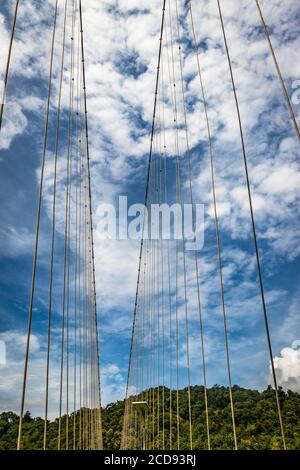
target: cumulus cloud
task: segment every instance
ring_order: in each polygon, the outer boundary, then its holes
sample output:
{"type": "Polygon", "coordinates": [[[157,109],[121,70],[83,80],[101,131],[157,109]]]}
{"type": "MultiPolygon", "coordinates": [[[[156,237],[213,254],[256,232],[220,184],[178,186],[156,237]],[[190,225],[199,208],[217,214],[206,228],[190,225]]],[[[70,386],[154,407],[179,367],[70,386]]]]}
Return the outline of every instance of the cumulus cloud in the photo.
{"type": "Polygon", "coordinates": [[[23,134],[26,128],[27,124],[27,119],[25,115],[22,110],[22,108],[19,103],[15,102],[6,103],[5,109],[5,113],[6,117],[4,123],[2,131],[1,129],[0,149],[8,149],[12,140],[15,136],[23,134]]]}
{"type": "MultiPolygon", "coordinates": [[[[19,413],[21,386],[23,377],[24,361],[24,354],[27,338],[22,331],[16,330],[8,330],[0,333],[0,338],[1,344],[5,346],[6,358],[6,362],[0,364],[1,381],[0,386],[0,412],[10,410],[19,413]]],[[[44,410],[45,384],[45,373],[46,355],[42,341],[42,337],[32,333],[30,344],[30,358],[28,372],[28,383],[26,397],[25,408],[30,410],[34,416],[43,416],[44,410]]],[[[103,366],[101,376],[103,393],[102,396],[102,403],[104,406],[108,403],[123,398],[125,392],[126,376],[125,372],[116,364],[109,363],[103,366]]],[[[59,347],[57,342],[52,340],[52,351],[50,363],[49,390],[49,419],[57,418],[58,412],[60,375],[60,368],[55,356],[59,357],[59,347]]],[[[74,371],[70,367],[69,399],[72,403],[73,393],[73,375],[74,371]]],[[[63,400],[63,410],[66,405],[66,398],[64,393],[63,400]]],[[[72,353],[69,360],[71,364],[73,360],[72,353]]]]}
{"type": "Polygon", "coordinates": [[[101,378],[103,394],[102,392],[102,403],[104,406],[115,401],[119,400],[123,398],[125,394],[126,380],[126,375],[125,371],[122,371],[118,365],[109,363],[102,368],[101,378]]]}
{"type": "Polygon", "coordinates": [[[281,386],[285,389],[289,389],[300,393],[300,349],[294,349],[290,347],[286,347],[281,350],[280,356],[274,356],[274,364],[277,375],[278,383],[281,386]]]}
{"type": "MultiPolygon", "coordinates": [[[[0,333],[0,339],[5,346],[6,352],[6,364],[1,365],[1,373],[0,396],[1,410],[11,410],[19,413],[20,396],[21,390],[22,376],[24,365],[24,355],[27,338],[23,331],[13,330],[8,330],[0,333]]],[[[44,375],[44,363],[40,356],[41,347],[39,338],[33,334],[31,338],[31,346],[32,360],[29,373],[30,375],[30,386],[29,390],[27,404],[34,413],[42,413],[42,403],[43,397],[42,392],[41,379],[44,375]]]]}

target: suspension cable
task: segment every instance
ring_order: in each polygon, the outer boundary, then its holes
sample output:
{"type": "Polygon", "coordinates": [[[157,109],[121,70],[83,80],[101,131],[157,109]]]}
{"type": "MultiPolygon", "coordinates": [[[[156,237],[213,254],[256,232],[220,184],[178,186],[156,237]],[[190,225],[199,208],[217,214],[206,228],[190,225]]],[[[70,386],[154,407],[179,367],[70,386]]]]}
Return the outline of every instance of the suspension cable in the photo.
{"type": "MultiPolygon", "coordinates": [[[[174,44],[172,22],[171,2],[169,1],[169,11],[170,33],[172,64],[172,73],[173,93],[171,93],[172,99],[174,119],[175,148],[176,160],[176,202],[180,205],[181,211],[181,228],[180,226],[182,240],[181,245],[183,268],[184,290],[185,333],[186,364],[188,385],[187,387],[188,401],[189,423],[189,432],[190,448],[193,449],[192,421],[191,398],[190,360],[189,347],[189,326],[187,300],[187,279],[186,260],[185,239],[183,213],[184,208],[182,194],[182,181],[179,144],[179,125],[177,99],[176,86],[176,82],[174,56],[174,44]]],[[[179,300],[178,287],[179,265],[179,252],[178,234],[177,232],[176,243],[176,327],[176,357],[177,379],[177,446],[179,451],[179,396],[178,387],[179,383],[178,376],[179,352],[178,347],[178,304],[179,300]]],[[[175,15],[177,21],[178,19],[178,10],[177,3],[175,0],[175,15]]],[[[178,226],[176,230],[180,230],[178,226]]],[[[179,51],[181,47],[179,44],[179,51]]]]}
{"type": "Polygon", "coordinates": [[[286,451],[285,435],[283,425],[281,408],[280,404],[277,380],[274,362],[267,310],[261,268],[260,256],[259,251],[257,237],[255,220],[252,199],[252,194],[251,190],[247,156],[242,123],[239,105],[231,61],[226,34],[220,2],[221,1],[217,0],[223,36],[226,52],[229,67],[232,86],[235,102],[239,126],[245,172],[251,219],[254,246],[255,250],[258,277],[260,290],[263,313],[264,320],[269,354],[273,379],[274,383],[276,400],[283,447],[286,451]]]}
{"type": "Polygon", "coordinates": [[[65,48],[66,29],[67,7],[68,0],[65,0],[64,11],[64,16],[63,37],[61,57],[61,69],[59,87],[59,92],[57,108],[56,137],[55,144],[54,170],[53,187],[52,219],[51,248],[50,275],[49,297],[48,304],[48,317],[47,350],[46,378],[45,397],[44,435],[43,447],[46,451],[47,441],[47,425],[48,411],[49,389],[49,379],[50,357],[51,335],[51,322],[52,312],[53,290],[54,253],[55,245],[56,215],[57,181],[57,174],[58,154],[60,133],[61,109],[62,88],[64,68],[65,48]]]}
{"type": "MultiPolygon", "coordinates": [[[[93,222],[92,207],[91,184],[90,163],[89,142],[88,119],[87,104],[86,81],[85,65],[84,42],[83,20],[82,5],[81,0],[79,0],[79,12],[80,22],[81,44],[82,70],[84,108],[84,117],[86,146],[87,168],[88,179],[89,213],[90,236],[91,242],[92,285],[92,297],[93,313],[96,325],[97,327],[97,306],[96,283],[95,262],[94,245],[93,222]]],[[[97,401],[98,403],[97,412],[99,416],[99,422],[101,427],[101,407],[100,384],[100,374],[99,372],[100,362],[99,341],[97,332],[96,344],[97,366],[97,401]]],[[[98,448],[101,449],[103,445],[101,436],[98,443],[98,448]]]]}
{"type": "MultiPolygon", "coordinates": [[[[151,167],[153,152],[154,137],[155,125],[156,111],[157,109],[159,80],[160,76],[160,70],[162,50],[162,45],[164,28],[165,20],[165,12],[166,0],[163,0],[162,13],[160,32],[159,45],[158,62],[156,76],[155,94],[154,99],[152,122],[151,132],[150,147],[148,163],[148,168],[146,184],[145,199],[145,207],[147,207],[149,188],[151,167]]],[[[131,372],[133,352],[133,345],[136,322],[138,299],[140,284],[140,280],[142,264],[142,258],[144,243],[145,221],[145,213],[143,219],[142,237],[140,247],[139,264],[138,269],[137,284],[134,310],[131,343],[129,358],[129,368],[126,389],[126,399],[128,399],[129,387],[129,380],[131,372]]],[[[126,441],[124,444],[126,445],[126,441]]]]}
{"type": "Polygon", "coordinates": [[[29,355],[32,320],[33,306],[35,287],[36,273],[38,250],[39,245],[40,225],[42,201],[44,177],[44,173],[46,157],[46,152],[48,137],[48,130],[50,109],[50,105],[52,85],[53,61],[54,55],[54,48],[56,33],[58,10],[58,0],[56,0],[55,7],[53,28],[52,37],[50,59],[50,66],[48,84],[48,94],[47,98],[45,122],[44,133],[41,168],[39,190],[37,216],[35,238],[34,257],[29,305],[28,322],[26,346],[24,371],[23,376],[23,382],[21,400],[18,435],[17,445],[17,449],[20,450],[22,433],[22,426],[24,410],[27,381],[29,355]]]}
{"type": "Polygon", "coordinates": [[[13,19],[13,23],[10,38],[9,44],[8,55],[4,74],[3,91],[2,96],[2,100],[0,104],[0,132],[1,132],[3,116],[5,103],[6,94],[8,82],[10,66],[12,51],[15,33],[16,28],[17,18],[19,6],[19,0],[16,0],[13,19]]]}
{"type": "MultiPolygon", "coordinates": [[[[203,373],[204,387],[205,411],[206,417],[206,426],[207,432],[208,450],[211,450],[209,421],[208,404],[207,382],[206,371],[205,350],[204,343],[203,326],[202,311],[201,306],[200,293],[198,289],[199,281],[198,267],[196,265],[197,285],[198,299],[199,309],[200,331],[201,342],[202,360],[203,373]]],[[[198,74],[200,79],[200,85],[201,89],[207,128],[208,134],[208,138],[210,150],[212,156],[212,142],[210,132],[210,127],[208,117],[207,107],[203,84],[202,81],[202,77],[200,65],[199,51],[197,43],[192,9],[192,0],[189,3],[189,11],[192,29],[192,33],[194,45],[197,61],[198,74]]]]}
{"type": "MultiPolygon", "coordinates": [[[[195,234],[196,229],[196,225],[194,209],[194,203],[193,188],[191,166],[189,131],[187,115],[185,91],[184,87],[183,66],[182,41],[180,33],[178,9],[178,2],[175,0],[177,25],[177,33],[179,44],[178,48],[179,52],[180,76],[183,107],[184,123],[185,131],[186,151],[188,171],[188,179],[189,195],[192,212],[192,228],[195,234]]],[[[205,347],[204,342],[203,321],[201,299],[199,265],[197,251],[197,241],[195,235],[194,244],[194,256],[196,279],[197,296],[199,319],[200,330],[201,352],[203,373],[205,405],[206,423],[207,438],[208,444],[208,449],[210,449],[210,438],[209,421],[208,404],[207,389],[206,370],[205,347]]]]}
{"type": "Polygon", "coordinates": [[[265,21],[259,0],[256,0],[257,9],[261,20],[264,31],[271,53],[274,63],[278,76],[282,89],[284,97],[286,101],[290,114],[296,133],[298,139],[300,142],[300,133],[299,128],[293,108],[283,77],[275,53],[270,36],[268,27],[265,21]]]}

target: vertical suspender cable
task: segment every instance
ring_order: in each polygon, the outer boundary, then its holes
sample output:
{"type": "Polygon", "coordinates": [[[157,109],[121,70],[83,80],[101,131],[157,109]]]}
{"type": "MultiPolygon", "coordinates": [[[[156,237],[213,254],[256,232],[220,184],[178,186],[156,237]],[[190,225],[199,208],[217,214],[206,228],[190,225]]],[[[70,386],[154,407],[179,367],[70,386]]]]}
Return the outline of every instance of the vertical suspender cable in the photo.
{"type": "MultiPolygon", "coordinates": [[[[79,0],[80,34],[81,32],[81,46],[82,68],[83,91],[84,113],[85,136],[86,140],[87,171],[88,175],[88,186],[89,206],[90,228],[91,246],[92,268],[92,283],[93,289],[92,291],[93,297],[92,301],[93,305],[93,310],[95,318],[95,322],[97,323],[97,308],[96,285],[95,265],[94,246],[93,224],[92,209],[91,184],[90,169],[89,142],[87,107],[86,81],[85,66],[84,41],[83,30],[83,25],[82,2],[79,0]]],[[[101,409],[100,378],[99,368],[100,366],[100,360],[99,347],[98,332],[97,330],[96,348],[98,361],[97,368],[98,373],[97,388],[97,400],[99,404],[98,408],[99,420],[101,424],[101,409]]],[[[99,447],[102,448],[102,436],[99,443],[99,447]]]]}
{"type": "Polygon", "coordinates": [[[15,8],[14,12],[13,23],[10,38],[8,54],[5,70],[4,74],[3,91],[1,99],[0,108],[0,131],[1,133],[2,124],[4,109],[6,93],[8,82],[10,65],[11,57],[16,26],[18,10],[19,6],[19,0],[16,0],[15,8]]]}
{"type": "MultiPolygon", "coordinates": [[[[173,444],[172,433],[173,435],[173,402],[172,398],[173,378],[173,340],[172,317],[172,310],[171,287],[171,274],[170,251],[170,245],[168,241],[167,260],[168,283],[169,293],[169,335],[169,383],[170,387],[169,394],[169,421],[170,419],[169,428],[169,449],[172,450],[173,444]]],[[[168,201],[167,180],[167,160],[166,155],[167,151],[165,126],[164,128],[164,179],[165,189],[164,193],[165,199],[165,203],[169,202],[168,201]]],[[[165,37],[167,57],[168,71],[169,82],[171,94],[173,98],[173,96],[171,79],[170,60],[168,44],[169,41],[168,38],[167,28],[165,28],[165,37]]]]}
{"type": "Polygon", "coordinates": [[[69,351],[69,340],[68,335],[69,331],[69,283],[70,261],[70,216],[71,200],[72,178],[72,145],[73,141],[72,136],[73,104],[73,42],[74,0],[72,2],[72,22],[71,45],[71,63],[70,70],[69,93],[68,131],[68,149],[67,166],[66,189],[65,220],[64,243],[64,263],[63,286],[62,311],[61,355],[60,376],[59,422],[58,431],[58,450],[61,450],[61,435],[62,413],[64,366],[65,340],[66,342],[66,427],[66,451],[68,448],[68,424],[69,420],[68,413],[68,399],[69,359],[68,355],[69,351]]]}
{"type": "MultiPolygon", "coordinates": [[[[162,232],[161,239],[161,256],[160,260],[161,266],[161,284],[162,306],[162,449],[165,450],[165,296],[164,292],[165,288],[164,275],[165,277],[164,258],[164,238],[162,232]]],[[[163,177],[164,175],[163,168],[165,153],[165,128],[164,89],[164,58],[162,53],[161,80],[161,103],[162,109],[161,118],[162,124],[160,128],[160,205],[164,202],[164,194],[165,189],[163,177]],[[162,134],[163,140],[161,137],[162,134]]]]}
{"type": "Polygon", "coordinates": [[[66,305],[66,450],[69,450],[69,384],[70,380],[69,355],[69,346],[70,342],[69,338],[70,322],[70,276],[71,254],[71,208],[72,202],[73,180],[73,162],[74,158],[73,153],[73,141],[74,97],[74,68],[75,58],[74,53],[75,44],[74,37],[75,31],[76,11],[75,0],[72,0],[72,10],[71,33],[71,60],[70,83],[69,123],[69,133],[68,150],[70,166],[69,165],[70,172],[68,198],[68,204],[67,237],[67,282],[66,305]]]}
{"type": "MultiPolygon", "coordinates": [[[[207,437],[208,445],[208,450],[212,449],[211,448],[210,435],[209,420],[208,405],[207,382],[206,371],[205,350],[204,346],[203,323],[201,308],[199,289],[198,292],[199,314],[200,324],[201,348],[202,352],[202,365],[203,369],[204,389],[205,408],[206,418],[207,437]]],[[[212,156],[212,144],[210,132],[210,127],[208,117],[206,100],[203,87],[199,56],[199,52],[197,43],[192,10],[192,1],[190,0],[189,5],[189,12],[191,21],[192,29],[192,33],[196,55],[197,61],[198,73],[200,80],[200,85],[202,93],[202,98],[204,106],[208,136],[209,144],[211,151],[212,156]]],[[[198,279],[198,266],[196,266],[196,273],[198,279]]],[[[199,280],[197,280],[197,286],[199,286],[199,280]]]]}
{"type": "MultiPolygon", "coordinates": [[[[83,229],[82,222],[83,216],[82,212],[83,190],[83,172],[82,168],[83,164],[83,158],[82,153],[83,145],[83,139],[82,132],[83,134],[82,111],[82,93],[80,93],[80,108],[79,112],[80,120],[80,135],[79,139],[80,151],[80,161],[79,163],[80,167],[79,180],[80,184],[79,199],[79,250],[78,254],[79,270],[78,293],[78,301],[79,307],[78,312],[79,334],[79,450],[83,450],[82,441],[82,369],[83,371],[82,362],[83,355],[82,352],[82,325],[83,317],[82,306],[83,302],[82,289],[82,249],[83,229]]],[[[81,81],[82,83],[82,77],[81,66],[80,69],[80,92],[82,88],[81,81]]]]}
{"type": "Polygon", "coordinates": [[[68,0],[65,0],[64,13],[63,41],[62,45],[61,62],[60,75],[59,92],[57,108],[56,136],[55,145],[54,170],[53,193],[52,218],[52,227],[51,250],[50,282],[48,308],[48,328],[47,351],[46,377],[45,398],[44,436],[43,447],[46,451],[47,441],[47,425],[48,409],[49,387],[49,378],[50,356],[51,334],[51,321],[52,311],[53,289],[54,252],[55,244],[56,216],[56,201],[57,179],[57,172],[58,154],[60,130],[61,104],[63,77],[64,69],[65,47],[66,28],[67,6],[68,0]]]}
{"type": "Polygon", "coordinates": [[[282,89],[284,97],[288,106],[291,117],[299,142],[300,142],[300,133],[298,124],[296,118],[286,86],[278,63],[272,43],[269,32],[268,27],[265,21],[262,10],[260,5],[259,0],[256,0],[256,4],[262,24],[266,38],[268,43],[278,76],[282,89]]]}
{"type": "MultiPolygon", "coordinates": [[[[217,248],[219,279],[221,299],[221,308],[223,320],[223,326],[226,355],[227,372],[229,388],[229,395],[231,415],[233,435],[234,446],[237,451],[237,439],[235,417],[233,397],[232,390],[231,369],[227,324],[227,315],[225,303],[225,297],[223,277],[223,268],[220,237],[216,190],[214,160],[211,131],[208,116],[207,103],[205,95],[199,58],[199,51],[197,46],[192,10],[192,4],[191,0],[189,5],[193,32],[193,37],[197,54],[197,65],[201,91],[204,108],[209,145],[210,165],[212,189],[212,194],[214,211],[215,227],[217,248]]],[[[207,443],[210,447],[210,442],[207,443]]]]}
{"type": "Polygon", "coordinates": [[[34,257],[29,305],[28,324],[26,345],[25,360],[22,391],[18,434],[17,449],[20,451],[22,431],[22,425],[25,401],[26,389],[27,383],[28,365],[29,359],[30,341],[32,321],[33,306],[35,287],[36,272],[38,251],[41,213],[43,189],[44,175],[48,134],[48,129],[50,109],[50,104],[52,84],[53,61],[54,55],[54,49],[58,11],[58,0],[56,0],[54,16],[54,20],[52,36],[50,60],[50,65],[48,85],[48,92],[46,108],[46,112],[43,143],[42,158],[40,178],[37,215],[37,219],[35,237],[34,257]]]}
{"type": "Polygon", "coordinates": [[[79,115],[81,89],[80,88],[81,76],[80,72],[81,68],[80,59],[80,23],[78,20],[77,35],[77,53],[76,76],[76,177],[75,182],[76,186],[75,199],[75,255],[74,278],[74,297],[75,301],[74,312],[74,388],[73,393],[74,397],[73,418],[73,450],[76,450],[76,439],[77,435],[76,424],[77,387],[77,359],[78,337],[79,314],[80,306],[78,300],[78,283],[80,274],[78,266],[80,261],[79,258],[79,233],[80,229],[79,220],[79,194],[80,172],[80,150],[81,152],[80,143],[80,113],[79,115]]]}
{"type": "Polygon", "coordinates": [[[258,276],[261,298],[265,326],[269,353],[272,373],[274,383],[276,400],[283,447],[286,449],[285,437],[282,418],[276,374],[274,363],[271,339],[269,325],[266,303],[265,298],[260,259],[257,237],[253,206],[252,201],[252,197],[249,174],[247,157],[242,123],[239,105],[235,83],[232,66],[226,35],[220,1],[217,0],[225,47],[230,73],[236,108],[239,125],[245,171],[250,211],[254,245],[257,265],[258,276]]]}
{"type": "MultiPolygon", "coordinates": [[[[152,159],[154,134],[157,103],[157,99],[159,83],[162,46],[163,36],[165,17],[165,10],[166,0],[163,0],[162,15],[160,32],[159,47],[158,61],[156,77],[155,94],[153,112],[151,134],[150,148],[148,164],[148,171],[146,183],[145,200],[145,207],[147,206],[148,194],[149,190],[150,170],[152,159]]],[[[133,323],[131,343],[130,351],[128,376],[126,390],[126,398],[128,398],[129,386],[129,380],[131,367],[132,357],[133,343],[135,328],[137,309],[139,290],[141,267],[144,242],[145,218],[145,213],[143,219],[143,224],[142,237],[140,249],[139,262],[137,284],[136,295],[133,319],[133,323]]]]}
{"type": "MultiPolygon", "coordinates": [[[[176,149],[176,191],[177,201],[180,205],[181,211],[181,215],[183,215],[184,208],[182,194],[182,183],[181,168],[179,150],[179,135],[177,103],[176,82],[174,63],[174,44],[172,28],[171,4],[169,0],[169,10],[170,30],[172,61],[174,95],[172,92],[172,97],[174,117],[175,145],[176,149]]],[[[189,423],[189,430],[190,448],[193,449],[192,421],[191,398],[190,360],[189,349],[189,325],[187,301],[187,284],[186,261],[185,243],[184,224],[183,216],[181,226],[183,267],[184,289],[184,300],[185,322],[185,338],[187,373],[188,387],[187,385],[188,399],[189,423]]],[[[177,438],[178,450],[179,448],[179,411],[178,390],[177,392],[177,420],[178,434],[177,438]]],[[[176,278],[178,282],[178,238],[176,244],[177,261],[176,264],[176,278]]],[[[175,10],[177,22],[178,24],[178,8],[177,1],[175,1],[175,10]]],[[[177,305],[176,310],[178,313],[178,289],[176,288],[177,305]]],[[[178,334],[177,336],[177,370],[178,368],[178,334]]],[[[178,317],[176,321],[177,329],[178,327],[178,317]]],[[[181,45],[179,45],[179,53],[181,50],[181,45]]]]}
{"type": "MultiPolygon", "coordinates": [[[[156,276],[154,276],[155,281],[156,299],[157,306],[156,307],[157,329],[156,327],[157,343],[156,341],[157,349],[157,415],[157,449],[160,450],[160,335],[160,316],[161,318],[160,303],[159,280],[160,279],[159,258],[159,240],[155,240],[155,249],[154,253],[155,257],[155,262],[156,276]]],[[[160,124],[160,79],[159,81],[158,97],[157,118],[156,147],[155,157],[155,203],[158,204],[160,203],[159,198],[159,166],[158,162],[159,148],[160,124]]]]}
{"type": "MultiPolygon", "coordinates": [[[[177,24],[177,33],[179,44],[179,57],[182,100],[183,104],[184,123],[185,129],[186,151],[188,170],[188,184],[189,188],[190,202],[192,209],[192,226],[194,233],[196,228],[195,225],[194,200],[192,179],[190,151],[189,134],[185,92],[184,86],[183,67],[182,41],[181,38],[179,25],[178,4],[177,0],[175,0],[177,24]]],[[[203,373],[204,385],[205,410],[206,418],[206,424],[208,447],[210,450],[210,433],[209,426],[208,403],[207,391],[206,370],[205,349],[204,345],[203,322],[200,287],[200,278],[198,257],[197,250],[197,242],[195,237],[194,244],[194,255],[196,279],[198,308],[200,328],[200,333],[201,349],[203,373]]]]}

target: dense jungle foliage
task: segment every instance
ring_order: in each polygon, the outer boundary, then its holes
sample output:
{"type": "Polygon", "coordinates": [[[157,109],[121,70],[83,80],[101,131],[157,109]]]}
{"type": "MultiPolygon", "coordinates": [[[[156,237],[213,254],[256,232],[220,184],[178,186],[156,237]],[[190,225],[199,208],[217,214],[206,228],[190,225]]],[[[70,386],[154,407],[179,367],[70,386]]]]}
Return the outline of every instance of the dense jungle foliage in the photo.
{"type": "MultiPolygon", "coordinates": [[[[269,449],[276,450],[282,448],[274,390],[270,387],[262,392],[242,388],[234,386],[233,393],[237,431],[239,449],[269,449]]],[[[209,416],[209,421],[212,449],[233,449],[232,426],[228,388],[215,386],[208,390],[209,416]]],[[[287,445],[287,449],[300,449],[300,395],[296,392],[280,390],[280,399],[287,445]]],[[[124,409],[124,400],[109,404],[102,411],[103,441],[104,449],[115,450],[120,448],[124,409]]],[[[194,449],[207,449],[207,439],[205,413],[204,390],[202,386],[193,386],[191,392],[194,449]]],[[[22,449],[42,449],[43,443],[44,420],[40,418],[33,418],[30,413],[26,412],[23,423],[22,444],[22,449]]],[[[19,419],[17,415],[12,412],[2,412],[0,416],[0,450],[15,449],[16,445],[19,419]]],[[[189,449],[189,431],[187,389],[179,390],[180,428],[180,449],[189,449]]],[[[164,392],[165,411],[164,416],[164,435],[166,447],[170,437],[170,417],[169,408],[170,392],[165,387],[164,392]]],[[[57,450],[58,419],[48,423],[47,440],[47,448],[57,450]]],[[[172,436],[174,442],[176,439],[176,392],[172,391],[172,398],[172,436]]],[[[158,428],[158,396],[157,388],[154,392],[155,415],[149,413],[150,424],[154,419],[154,428],[158,428]]],[[[61,449],[66,447],[66,417],[63,416],[61,426],[61,449]]],[[[69,417],[69,427],[68,434],[69,448],[73,448],[73,432],[74,414],[69,417]]],[[[162,448],[162,412],[160,411],[160,434],[154,441],[154,448],[162,448]]],[[[79,412],[77,412],[75,421],[76,425],[76,435],[79,435],[79,412]]],[[[162,391],[160,387],[160,409],[162,401],[162,391]]]]}

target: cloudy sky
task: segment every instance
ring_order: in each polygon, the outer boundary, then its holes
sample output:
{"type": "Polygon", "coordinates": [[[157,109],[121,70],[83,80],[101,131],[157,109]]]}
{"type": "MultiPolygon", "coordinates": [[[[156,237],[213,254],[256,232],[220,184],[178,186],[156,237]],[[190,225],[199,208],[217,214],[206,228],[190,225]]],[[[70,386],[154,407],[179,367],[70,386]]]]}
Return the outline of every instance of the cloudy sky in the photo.
{"type": "MultiPolygon", "coordinates": [[[[299,147],[262,29],[254,0],[221,0],[245,134],[264,278],[276,366],[281,384],[300,391],[300,353],[297,346],[300,335],[299,312],[299,231],[300,168],[299,147]]],[[[127,195],[131,202],[143,203],[150,138],[162,0],[84,0],[83,5],[85,30],[86,72],[90,134],[91,170],[95,227],[99,221],[97,208],[102,203],[116,203],[120,195],[127,195]]],[[[44,111],[47,93],[51,29],[54,1],[31,0],[20,4],[2,134],[0,138],[0,250],[1,266],[0,339],[6,343],[7,365],[0,365],[0,408],[18,410],[30,284],[44,111]]],[[[194,15],[213,138],[223,257],[225,290],[234,383],[244,386],[262,388],[270,382],[269,366],[258,286],[238,125],[216,0],[194,1],[194,15]]],[[[217,276],[207,139],[196,62],[186,1],[178,0],[184,61],[183,68],[191,148],[193,185],[196,201],[205,204],[205,247],[200,256],[203,274],[201,283],[205,320],[209,385],[226,383],[222,337],[222,325],[217,288],[217,276]]],[[[101,343],[102,399],[104,403],[123,397],[127,371],[138,262],[139,243],[135,241],[105,241],[95,237],[97,287],[101,343]]],[[[46,178],[38,281],[36,293],[27,407],[40,414],[43,399],[39,391],[45,363],[45,333],[47,298],[47,278],[52,160],[49,154],[46,178]]],[[[290,96],[295,93],[294,84],[300,77],[299,51],[300,37],[300,9],[298,0],[261,1],[290,96]]],[[[2,73],[6,58],[14,1],[4,0],[0,6],[0,64],[2,73]]],[[[200,383],[196,337],[191,336],[193,383],[200,383]]],[[[58,377],[56,341],[53,339],[52,398],[54,404],[58,377]]],[[[62,1],[60,1],[58,42],[62,31],[62,1]]],[[[166,134],[171,137],[169,155],[172,159],[171,136],[172,124],[170,118],[166,134]]],[[[192,295],[189,304],[191,318],[197,301],[192,295]]],[[[180,128],[181,153],[184,154],[184,129],[180,128]]],[[[55,57],[55,77],[58,77],[59,52],[55,57]]],[[[299,122],[300,104],[295,100],[294,109],[299,122]]],[[[67,88],[62,105],[67,109],[67,88]]],[[[166,101],[166,114],[170,114],[171,104],[166,101]]],[[[59,293],[61,279],[57,275],[56,286],[59,293]]],[[[166,55],[164,51],[163,60],[166,69],[166,55]]],[[[59,299],[54,307],[59,311],[59,299]]]]}

